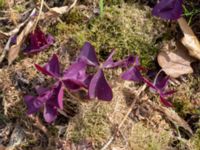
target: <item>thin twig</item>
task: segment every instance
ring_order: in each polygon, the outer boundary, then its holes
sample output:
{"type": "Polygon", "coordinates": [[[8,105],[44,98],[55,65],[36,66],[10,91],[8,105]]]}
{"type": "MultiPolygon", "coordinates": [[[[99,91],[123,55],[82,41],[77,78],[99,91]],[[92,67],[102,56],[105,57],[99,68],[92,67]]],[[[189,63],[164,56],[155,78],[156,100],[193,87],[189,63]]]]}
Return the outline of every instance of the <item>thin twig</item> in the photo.
{"type": "Polygon", "coordinates": [[[41,13],[42,15],[42,11],[44,4],[44,0],[41,0],[41,3],[38,15],[36,20],[35,25],[33,29],[33,32],[35,30],[40,19],[41,13]]]}
{"type": "Polygon", "coordinates": [[[3,61],[6,55],[6,54],[10,47],[10,44],[12,40],[13,36],[11,36],[8,40],[0,56],[0,63],[3,61]]]}
{"type": "MultiPolygon", "coordinates": [[[[136,95],[136,99],[134,99],[126,114],[123,119],[120,123],[117,128],[117,130],[118,132],[123,125],[127,119],[129,115],[132,111],[134,104],[135,106],[136,101],[139,97],[141,93],[145,90],[146,86],[146,84],[144,84],[139,90],[136,95]]],[[[116,135],[116,133],[114,133],[110,138],[106,144],[100,149],[102,150],[106,150],[108,147],[113,141],[116,135]]]]}
{"type": "Polygon", "coordinates": [[[68,11],[69,11],[76,5],[77,1],[78,0],[74,0],[74,1],[70,7],[69,7],[68,11]]]}

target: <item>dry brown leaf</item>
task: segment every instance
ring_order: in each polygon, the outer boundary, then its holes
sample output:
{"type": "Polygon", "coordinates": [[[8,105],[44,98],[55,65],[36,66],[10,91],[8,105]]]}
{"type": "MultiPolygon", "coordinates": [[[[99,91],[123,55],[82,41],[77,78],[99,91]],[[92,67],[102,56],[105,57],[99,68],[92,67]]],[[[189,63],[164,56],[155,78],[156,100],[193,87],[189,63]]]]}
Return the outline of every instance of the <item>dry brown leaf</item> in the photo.
{"type": "Polygon", "coordinates": [[[65,13],[69,10],[69,7],[67,6],[63,6],[61,7],[57,7],[51,8],[49,12],[46,13],[49,14],[47,13],[52,14],[50,13],[54,14],[61,15],[65,13]]]}
{"type": "Polygon", "coordinates": [[[21,47],[26,38],[30,32],[32,32],[33,29],[36,21],[36,18],[33,18],[29,20],[29,21],[21,32],[17,37],[16,44],[10,47],[12,48],[9,49],[8,56],[8,61],[9,65],[18,57],[20,50],[21,47]]]}
{"type": "Polygon", "coordinates": [[[148,101],[149,104],[156,110],[160,112],[165,115],[166,119],[167,119],[171,122],[183,128],[187,131],[192,135],[193,135],[193,131],[192,130],[186,121],[184,120],[174,111],[173,110],[166,107],[160,106],[156,104],[155,105],[152,101],[148,101]]]}
{"type": "Polygon", "coordinates": [[[187,23],[185,19],[182,16],[179,20],[178,18],[178,22],[181,29],[184,35],[184,36],[181,41],[183,44],[188,50],[190,55],[200,60],[200,43],[198,39],[194,33],[191,28],[187,23]]]}
{"type": "Polygon", "coordinates": [[[7,148],[2,145],[0,145],[0,150],[7,150],[5,149],[7,148]]]}
{"type": "Polygon", "coordinates": [[[170,76],[174,78],[176,78],[184,74],[194,73],[193,72],[193,70],[191,66],[190,65],[194,60],[193,58],[189,56],[187,51],[185,47],[180,43],[177,42],[176,44],[176,48],[177,47],[175,51],[162,51],[159,53],[157,58],[158,60],[159,65],[160,65],[165,73],[170,76]]]}

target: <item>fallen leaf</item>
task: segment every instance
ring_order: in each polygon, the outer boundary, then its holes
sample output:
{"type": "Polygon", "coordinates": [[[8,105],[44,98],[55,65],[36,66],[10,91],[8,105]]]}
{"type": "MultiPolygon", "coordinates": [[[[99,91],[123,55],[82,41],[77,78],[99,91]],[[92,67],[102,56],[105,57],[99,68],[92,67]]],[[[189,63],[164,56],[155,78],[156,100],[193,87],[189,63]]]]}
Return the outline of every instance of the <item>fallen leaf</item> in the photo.
{"type": "Polygon", "coordinates": [[[32,32],[33,29],[36,21],[36,18],[35,17],[29,20],[29,21],[24,28],[17,37],[16,42],[16,44],[10,47],[12,48],[9,49],[8,56],[8,61],[9,65],[18,57],[20,50],[21,47],[26,38],[30,32],[32,32]]]}
{"type": "Polygon", "coordinates": [[[0,150],[7,150],[5,149],[7,148],[2,145],[0,145],[0,150]]]}
{"type": "Polygon", "coordinates": [[[68,12],[69,8],[68,6],[64,6],[60,7],[56,7],[49,9],[51,10],[46,13],[44,13],[48,16],[54,15],[52,16],[57,15],[55,16],[61,15],[68,12]]]}
{"type": "Polygon", "coordinates": [[[159,64],[162,68],[165,73],[170,76],[174,78],[176,78],[184,74],[194,73],[193,72],[193,70],[191,66],[190,65],[194,60],[193,58],[188,55],[187,50],[180,42],[177,42],[176,45],[176,50],[174,51],[168,51],[170,50],[165,51],[161,51],[158,55],[157,59],[159,64]]]}
{"type": "Polygon", "coordinates": [[[179,20],[178,18],[178,22],[181,29],[184,35],[184,36],[181,41],[184,46],[188,49],[190,55],[200,60],[200,43],[198,39],[191,28],[183,17],[182,16],[179,20]]]}

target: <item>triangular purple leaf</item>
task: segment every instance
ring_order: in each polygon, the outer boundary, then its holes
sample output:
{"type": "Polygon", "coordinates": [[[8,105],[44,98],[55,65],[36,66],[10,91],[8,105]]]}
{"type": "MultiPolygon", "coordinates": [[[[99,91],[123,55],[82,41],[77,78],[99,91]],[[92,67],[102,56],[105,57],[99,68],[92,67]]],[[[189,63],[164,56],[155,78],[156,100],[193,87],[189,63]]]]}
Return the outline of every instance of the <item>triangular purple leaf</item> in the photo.
{"type": "Polygon", "coordinates": [[[113,50],[110,55],[109,55],[107,59],[103,64],[103,68],[107,68],[107,69],[111,68],[120,67],[127,67],[132,64],[134,63],[135,59],[133,56],[129,56],[128,58],[118,61],[114,62],[113,59],[113,55],[115,54],[115,50],[113,50]]]}
{"type": "Polygon", "coordinates": [[[36,97],[28,95],[27,94],[24,98],[24,100],[28,110],[27,113],[28,114],[30,115],[31,114],[38,112],[38,111],[42,105],[43,104],[39,105],[34,105],[34,101],[36,100],[36,97]]]}
{"type": "Polygon", "coordinates": [[[152,15],[159,17],[163,19],[170,20],[176,20],[181,17],[181,16],[183,12],[182,8],[183,0],[160,0],[160,1],[154,8],[152,13],[154,14],[152,15]]]}
{"type": "Polygon", "coordinates": [[[98,98],[98,99],[108,101],[112,100],[113,95],[112,92],[112,91],[104,76],[103,72],[100,68],[98,71],[93,77],[90,83],[89,90],[89,96],[91,99],[98,98]]]}
{"type": "Polygon", "coordinates": [[[66,87],[67,88],[71,90],[76,90],[82,87],[87,88],[88,88],[88,84],[89,80],[88,75],[86,73],[86,69],[87,65],[84,61],[78,60],[80,61],[73,63],[65,72],[64,70],[64,74],[62,80],[64,84],[66,87]]]}
{"type": "Polygon", "coordinates": [[[139,70],[136,66],[134,66],[132,67],[125,72],[121,75],[122,79],[132,81],[139,82],[143,82],[143,78],[139,70]]]}
{"type": "Polygon", "coordinates": [[[57,117],[58,114],[57,109],[53,104],[52,106],[49,102],[49,104],[46,104],[44,108],[43,116],[46,122],[49,123],[53,122],[57,117]]]}
{"type": "Polygon", "coordinates": [[[78,58],[83,60],[86,61],[87,64],[90,65],[94,66],[98,66],[99,64],[96,54],[94,47],[88,42],[85,42],[85,43],[81,49],[81,50],[80,54],[78,58]]]}
{"type": "Polygon", "coordinates": [[[47,64],[43,67],[42,67],[39,65],[35,64],[36,69],[42,73],[46,75],[48,75],[54,77],[60,77],[61,73],[60,75],[60,69],[59,62],[58,58],[56,54],[54,54],[47,64]]]}
{"type": "Polygon", "coordinates": [[[161,91],[163,91],[166,87],[168,83],[169,79],[169,77],[167,76],[162,77],[164,76],[162,76],[160,76],[156,79],[155,84],[156,88],[160,90],[161,91]]]}
{"type": "Polygon", "coordinates": [[[57,108],[63,109],[63,103],[64,89],[62,85],[62,82],[58,82],[54,85],[53,89],[52,93],[53,93],[52,99],[54,99],[54,106],[59,107],[57,108]]]}

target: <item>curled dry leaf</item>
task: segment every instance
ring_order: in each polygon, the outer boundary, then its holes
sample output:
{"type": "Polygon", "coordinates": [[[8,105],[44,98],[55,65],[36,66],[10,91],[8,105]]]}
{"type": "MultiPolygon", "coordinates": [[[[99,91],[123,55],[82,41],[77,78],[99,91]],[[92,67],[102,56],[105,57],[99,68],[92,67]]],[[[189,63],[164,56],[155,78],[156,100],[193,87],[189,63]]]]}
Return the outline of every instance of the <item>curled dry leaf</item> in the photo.
{"type": "Polygon", "coordinates": [[[8,54],[8,63],[10,64],[18,57],[20,50],[21,47],[26,38],[33,29],[36,21],[36,18],[31,18],[33,19],[30,19],[26,26],[24,28],[19,34],[17,37],[16,41],[16,45],[15,43],[14,45],[10,47],[8,54]]]}
{"type": "Polygon", "coordinates": [[[176,50],[174,51],[166,50],[168,51],[162,51],[159,53],[157,58],[158,60],[159,65],[160,65],[165,73],[170,76],[174,78],[176,78],[184,74],[194,73],[193,72],[193,70],[191,66],[190,65],[194,60],[193,58],[189,56],[187,50],[181,43],[177,42],[176,45],[176,50]]]}
{"type": "Polygon", "coordinates": [[[51,16],[55,17],[63,14],[68,12],[69,11],[69,7],[67,6],[61,6],[63,7],[58,7],[50,8],[50,10],[49,11],[45,13],[43,17],[53,17],[51,16]]]}
{"type": "Polygon", "coordinates": [[[195,35],[191,28],[187,23],[185,19],[182,16],[179,20],[178,18],[178,22],[181,29],[184,35],[184,36],[181,41],[184,46],[188,49],[190,55],[200,60],[200,43],[198,39],[195,35]]]}

